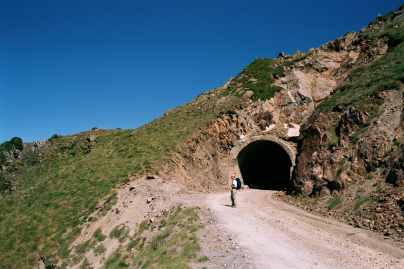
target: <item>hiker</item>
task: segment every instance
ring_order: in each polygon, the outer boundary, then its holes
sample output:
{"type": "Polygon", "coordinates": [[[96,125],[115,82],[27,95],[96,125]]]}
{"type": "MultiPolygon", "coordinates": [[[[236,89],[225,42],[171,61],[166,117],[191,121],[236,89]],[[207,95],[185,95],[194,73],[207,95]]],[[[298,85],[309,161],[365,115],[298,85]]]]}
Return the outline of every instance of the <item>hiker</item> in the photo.
{"type": "Polygon", "coordinates": [[[231,203],[231,207],[236,207],[236,190],[232,185],[230,193],[231,203]]]}
{"type": "Polygon", "coordinates": [[[240,179],[235,177],[236,176],[232,176],[231,192],[230,195],[231,201],[231,205],[232,207],[236,207],[236,191],[240,189],[241,187],[241,181],[240,179]]]}
{"type": "Polygon", "coordinates": [[[233,176],[232,177],[232,187],[237,190],[240,190],[241,188],[241,179],[239,177],[233,176]]]}

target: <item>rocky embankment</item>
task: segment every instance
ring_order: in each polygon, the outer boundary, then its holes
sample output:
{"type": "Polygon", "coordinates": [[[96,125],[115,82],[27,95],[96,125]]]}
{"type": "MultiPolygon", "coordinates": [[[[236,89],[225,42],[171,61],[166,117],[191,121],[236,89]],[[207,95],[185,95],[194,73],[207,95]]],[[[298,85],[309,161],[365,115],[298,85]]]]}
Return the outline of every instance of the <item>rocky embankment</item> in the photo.
{"type": "Polygon", "coordinates": [[[200,97],[206,100],[217,94],[222,98],[211,98],[220,102],[226,102],[235,96],[240,97],[242,101],[232,110],[222,114],[206,128],[200,130],[177,150],[163,170],[181,177],[184,184],[196,189],[207,191],[227,187],[229,175],[239,171],[231,153],[237,143],[254,136],[269,135],[291,147],[296,152],[296,164],[292,178],[291,201],[305,208],[327,215],[332,215],[353,225],[376,231],[400,241],[404,238],[403,210],[404,206],[403,173],[403,128],[404,12],[402,8],[383,17],[379,17],[358,33],[350,33],[317,49],[289,56],[282,54],[275,60],[258,59],[223,87],[200,97]]]}

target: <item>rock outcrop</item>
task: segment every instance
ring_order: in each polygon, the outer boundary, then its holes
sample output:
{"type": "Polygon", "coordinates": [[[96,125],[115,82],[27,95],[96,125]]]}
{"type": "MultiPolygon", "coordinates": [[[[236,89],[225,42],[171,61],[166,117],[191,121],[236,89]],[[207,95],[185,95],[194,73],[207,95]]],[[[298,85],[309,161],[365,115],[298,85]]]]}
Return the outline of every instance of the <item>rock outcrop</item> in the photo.
{"type": "MultiPolygon", "coordinates": [[[[335,215],[349,222],[390,235],[403,238],[403,152],[403,96],[402,57],[403,8],[378,19],[358,33],[348,33],[343,37],[308,52],[288,56],[283,54],[275,60],[257,60],[216,92],[210,93],[224,95],[216,102],[224,102],[233,95],[240,96],[243,102],[232,110],[222,114],[206,128],[197,133],[179,148],[162,170],[169,174],[181,175],[183,183],[193,188],[207,190],[226,187],[231,174],[240,173],[232,151],[247,141],[272,137],[294,152],[296,161],[293,173],[291,193],[298,193],[313,197],[343,196],[351,205],[335,215]],[[368,219],[363,212],[377,212],[372,220],[368,219]],[[384,221],[394,215],[392,223],[384,221]]],[[[324,202],[320,207],[327,208],[324,202]]]]}

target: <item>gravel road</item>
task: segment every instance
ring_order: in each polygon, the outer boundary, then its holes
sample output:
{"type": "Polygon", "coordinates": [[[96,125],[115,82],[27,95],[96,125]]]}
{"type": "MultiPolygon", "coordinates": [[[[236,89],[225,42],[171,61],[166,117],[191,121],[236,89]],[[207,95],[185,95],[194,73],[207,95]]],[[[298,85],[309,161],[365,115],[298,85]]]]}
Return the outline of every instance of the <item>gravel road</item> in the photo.
{"type": "Polygon", "coordinates": [[[333,220],[316,216],[273,198],[273,191],[244,190],[237,193],[238,208],[229,208],[229,193],[208,194],[205,201],[206,205],[216,216],[218,228],[227,230],[242,248],[247,252],[250,260],[254,267],[266,269],[297,268],[301,269],[308,268],[324,269],[333,268],[350,268],[354,269],[365,268],[404,268],[404,252],[397,247],[388,244],[375,234],[340,223],[333,220]]]}

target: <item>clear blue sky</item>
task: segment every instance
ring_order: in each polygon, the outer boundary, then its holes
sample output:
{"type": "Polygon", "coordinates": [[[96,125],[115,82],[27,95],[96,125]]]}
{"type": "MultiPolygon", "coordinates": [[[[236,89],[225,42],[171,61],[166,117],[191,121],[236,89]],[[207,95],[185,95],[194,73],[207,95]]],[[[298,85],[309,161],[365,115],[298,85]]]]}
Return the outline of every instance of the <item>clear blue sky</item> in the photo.
{"type": "Polygon", "coordinates": [[[378,14],[383,14],[398,7],[402,1],[396,0],[385,0],[253,1],[238,0],[228,1],[196,1],[76,0],[34,0],[1,1],[0,10],[0,142],[18,135],[26,141],[43,140],[54,134],[70,134],[96,127],[103,128],[134,128],[157,117],[167,110],[190,100],[204,90],[219,86],[236,74],[253,59],[259,57],[275,57],[281,50],[290,53],[316,47],[349,31],[359,30],[378,14]]]}

